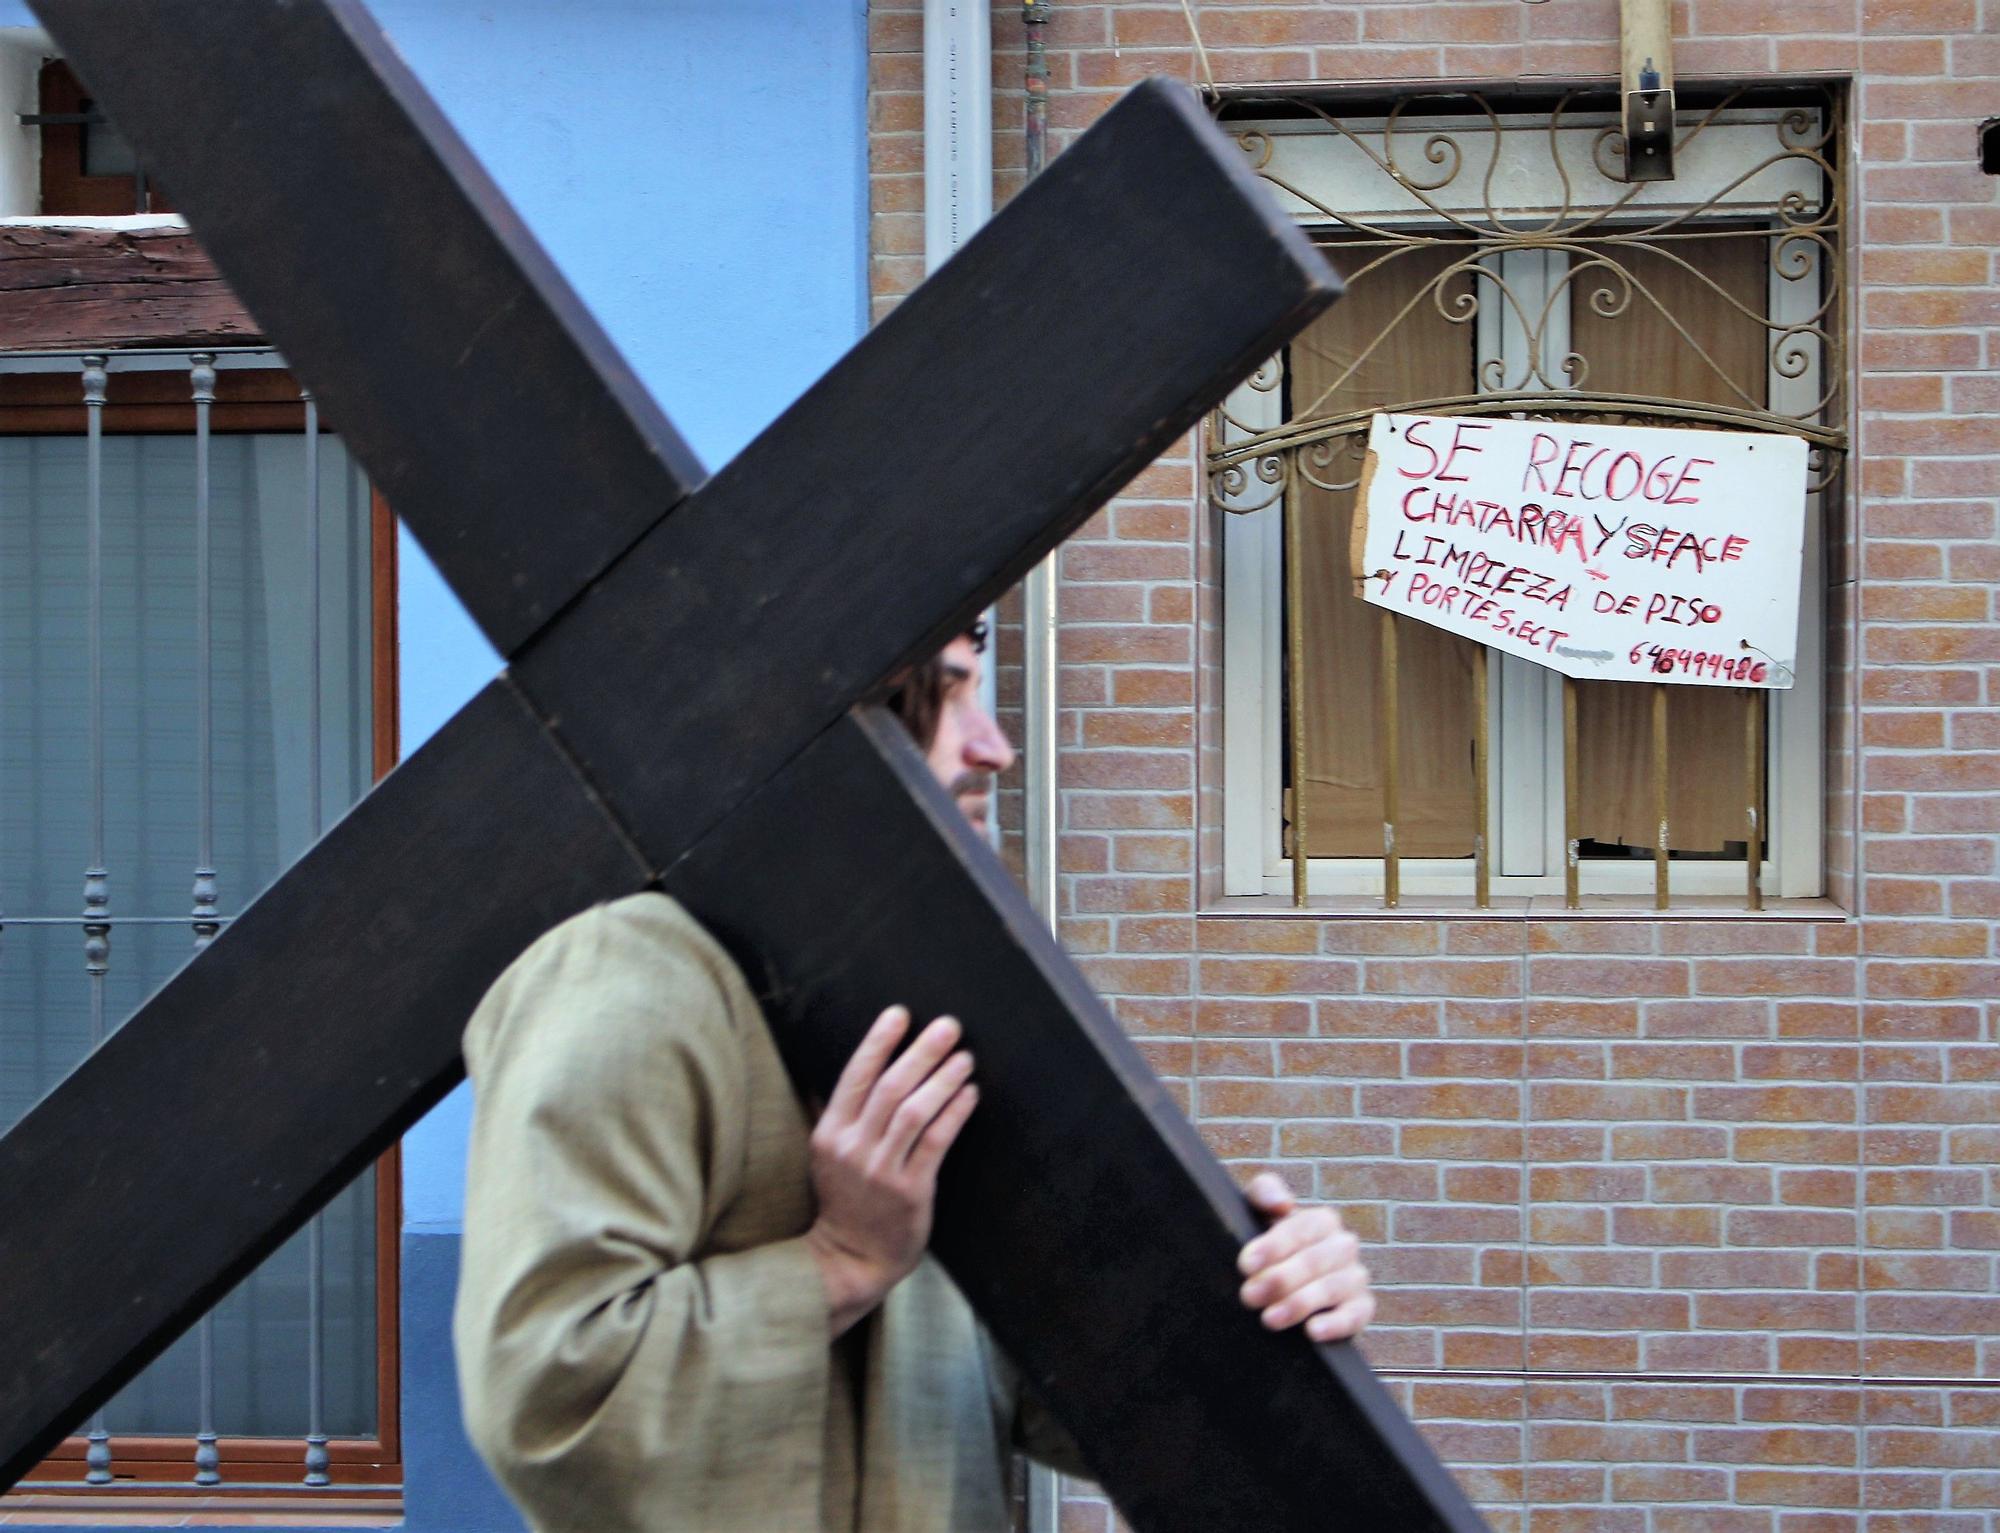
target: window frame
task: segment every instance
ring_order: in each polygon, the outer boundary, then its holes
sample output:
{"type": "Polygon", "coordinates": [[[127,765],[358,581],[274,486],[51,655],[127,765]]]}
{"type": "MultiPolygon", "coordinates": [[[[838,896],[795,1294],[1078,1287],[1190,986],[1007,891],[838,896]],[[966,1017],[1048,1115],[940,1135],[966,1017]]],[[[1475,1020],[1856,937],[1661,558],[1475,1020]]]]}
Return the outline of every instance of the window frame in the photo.
{"type": "MultiPolygon", "coordinates": [[[[125,1435],[112,1432],[114,1482],[106,1486],[84,1483],[86,1436],[70,1435],[0,1500],[0,1514],[17,1513],[20,1499],[59,1497],[65,1513],[101,1503],[108,1511],[132,1497],[262,1498],[303,1485],[304,1437],[219,1437],[221,1484],[192,1485],[196,1438],[189,1435],[125,1435]],[[152,1480],[134,1472],[155,1467],[173,1478],[152,1480]]],[[[376,1436],[330,1438],[327,1447],[332,1485],[308,1492],[316,1501],[382,1494],[401,1486],[403,1474],[400,1422],[400,1244],[402,1219],[400,1145],[392,1145],[374,1164],[376,1436]]],[[[394,513],[371,483],[369,516],[370,762],[377,783],[399,762],[397,535],[394,513]]],[[[174,348],[156,357],[110,349],[104,434],[195,435],[195,413],[188,391],[186,358],[195,348],[174,348]]],[[[73,349],[45,361],[0,357],[0,435],[83,435],[87,428],[73,349]]],[[[297,380],[281,366],[236,365],[226,353],[218,356],[216,395],[210,418],[211,434],[303,433],[306,417],[297,380]]],[[[329,436],[335,428],[322,417],[318,429],[329,436]]]]}
{"type": "MultiPolygon", "coordinates": [[[[1293,861],[1283,850],[1286,708],[1284,495],[1260,509],[1234,513],[1218,495],[1223,595],[1223,896],[1292,898],[1293,861]]],[[[1488,694],[1493,724],[1487,812],[1491,832],[1490,891],[1495,902],[1561,897],[1564,885],[1562,686],[1558,673],[1489,648],[1488,694]]],[[[1824,893],[1825,759],[1825,489],[1808,494],[1795,686],[1772,694],[1766,741],[1766,828],[1761,887],[1772,898],[1814,898],[1824,893]]],[[[1354,208],[1377,227],[1439,227],[1437,216],[1381,190],[1382,174],[1324,123],[1237,123],[1231,127],[1276,135],[1315,134],[1323,139],[1292,159],[1287,172],[1308,196],[1281,194],[1308,235],[1327,239],[1343,231],[1311,206],[1354,208]]],[[[1713,219],[1734,223],[1756,216],[1777,227],[1780,185],[1757,185],[1756,171],[1769,152],[1767,133],[1788,107],[1749,107],[1719,116],[1708,130],[1701,179],[1730,189],[1713,202],[1713,219]]],[[[1477,362],[1498,361],[1506,388],[1533,387],[1527,334],[1512,307],[1486,301],[1477,312],[1477,362]]],[[[1418,905],[1471,906],[1473,859],[1400,858],[1402,896],[1418,905]]],[[[1307,868],[1308,897],[1380,902],[1385,872],[1381,857],[1313,858],[1307,868]]],[[[1722,900],[1739,909],[1748,869],[1739,859],[1679,859],[1672,864],[1675,906],[1722,900]]],[[[1651,860],[1581,859],[1581,896],[1627,907],[1650,906],[1654,887],[1651,860]]],[[[1532,312],[1562,281],[1569,258],[1559,250],[1498,251],[1501,275],[1532,312]]],[[[1231,396],[1225,408],[1233,420],[1254,431],[1283,424],[1283,352],[1231,396]]],[[[1767,409],[1797,415],[1822,397],[1825,357],[1816,337],[1805,335],[1806,366],[1797,378],[1767,371],[1767,409]]],[[[1812,250],[1812,268],[1799,279],[1768,271],[1768,320],[1781,326],[1807,323],[1824,275],[1812,250]]],[[[1551,165],[1540,176],[1510,185],[1520,205],[1555,207],[1571,195],[1551,165]]],[[[1555,376],[1568,346],[1567,309],[1554,310],[1540,337],[1545,375],[1555,376]]],[[[1655,218],[1674,185],[1656,182],[1634,212],[1655,218]]],[[[1463,125],[1463,119],[1409,119],[1399,125],[1411,133],[1463,125]]],[[[1495,121],[1548,132],[1549,118],[1529,115],[1495,121]]],[[[1581,135],[1595,131],[1593,120],[1578,113],[1561,131],[1581,135]]],[[[1360,133],[1384,126],[1378,118],[1352,120],[1360,133]]]]}

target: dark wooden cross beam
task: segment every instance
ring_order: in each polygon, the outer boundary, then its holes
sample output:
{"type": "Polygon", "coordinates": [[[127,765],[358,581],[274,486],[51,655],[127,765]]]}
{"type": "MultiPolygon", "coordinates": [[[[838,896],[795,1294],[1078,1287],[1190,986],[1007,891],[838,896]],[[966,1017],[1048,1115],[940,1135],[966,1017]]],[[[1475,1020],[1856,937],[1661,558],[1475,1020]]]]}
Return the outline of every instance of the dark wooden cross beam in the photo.
{"type": "Polygon", "coordinates": [[[36,0],[45,22],[511,665],[0,1142],[0,1484],[9,1483],[204,1311],[461,1078],[459,1030],[487,984],[535,935],[591,902],[662,883],[728,942],[762,992],[794,1079],[819,1094],[884,1001],[961,1015],[979,1060],[984,1104],[949,1162],[933,1247],[1139,1529],[1478,1529],[1477,1517],[1352,1348],[1268,1334],[1235,1299],[1234,1253],[1256,1224],[1228,1177],[931,777],[911,743],[867,699],[964,624],[1338,293],[1337,280],[1178,87],[1138,87],[733,463],[704,485],[696,462],[362,10],[333,0],[132,5],[126,0],[36,0]]]}

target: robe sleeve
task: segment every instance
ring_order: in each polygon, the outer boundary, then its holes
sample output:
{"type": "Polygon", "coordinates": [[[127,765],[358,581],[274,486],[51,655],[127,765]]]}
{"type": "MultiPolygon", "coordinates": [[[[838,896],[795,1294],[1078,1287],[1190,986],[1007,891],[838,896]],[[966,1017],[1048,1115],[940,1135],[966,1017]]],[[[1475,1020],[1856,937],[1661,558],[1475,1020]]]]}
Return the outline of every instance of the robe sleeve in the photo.
{"type": "Polygon", "coordinates": [[[466,1427],[482,1455],[537,1529],[612,1533],[648,1527],[772,1527],[817,1506],[832,1358],[824,1283],[802,1237],[706,1255],[708,1231],[741,1188],[748,1136],[746,1028],[764,1024],[715,944],[672,901],[648,895],[595,909],[544,936],[496,983],[467,1029],[466,1056],[475,1087],[462,1268],[454,1326],[466,1427]]]}
{"type": "Polygon", "coordinates": [[[981,1324],[976,1332],[994,1394],[994,1404],[1008,1447],[1066,1475],[1087,1479],[1094,1478],[1071,1434],[1045,1406],[1011,1359],[981,1324]]]}

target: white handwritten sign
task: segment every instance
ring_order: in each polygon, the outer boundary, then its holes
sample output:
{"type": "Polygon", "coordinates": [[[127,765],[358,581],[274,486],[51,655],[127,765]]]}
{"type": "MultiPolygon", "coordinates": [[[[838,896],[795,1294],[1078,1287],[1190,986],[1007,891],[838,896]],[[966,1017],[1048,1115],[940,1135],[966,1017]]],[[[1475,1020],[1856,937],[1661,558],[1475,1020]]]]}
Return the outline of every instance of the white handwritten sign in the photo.
{"type": "Polygon", "coordinates": [[[1373,418],[1351,549],[1358,589],[1367,601],[1581,678],[1788,689],[1795,665],[1806,486],[1806,442],[1790,436],[1384,413],[1373,418]]]}

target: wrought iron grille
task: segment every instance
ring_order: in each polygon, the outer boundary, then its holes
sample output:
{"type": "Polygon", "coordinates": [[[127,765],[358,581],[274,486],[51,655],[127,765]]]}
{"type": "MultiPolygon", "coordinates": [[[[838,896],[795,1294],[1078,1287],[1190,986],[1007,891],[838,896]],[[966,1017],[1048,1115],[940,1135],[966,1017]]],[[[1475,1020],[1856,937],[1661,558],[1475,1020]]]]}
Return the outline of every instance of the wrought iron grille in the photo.
{"type": "MultiPolygon", "coordinates": [[[[1255,173],[1333,254],[1358,295],[1378,272],[1363,320],[1347,322],[1339,356],[1326,354],[1309,331],[1226,400],[1210,418],[1205,461],[1214,502],[1234,514],[1284,506],[1289,781],[1306,781],[1305,642],[1301,621],[1300,492],[1352,492],[1362,477],[1370,417],[1380,410],[1778,432],[1806,439],[1813,494],[1831,486],[1847,451],[1843,296],[1844,100],[1835,87],[1690,93],[1675,125],[1675,181],[1626,183],[1615,98],[1600,86],[1544,95],[1417,88],[1392,96],[1250,88],[1222,96],[1219,115],[1255,173]],[[1464,389],[1383,387],[1398,347],[1418,349],[1443,328],[1466,327],[1464,389]],[[1623,316],[1640,316],[1662,353],[1658,370],[1608,355],[1623,316]],[[1634,379],[1675,385],[1639,392],[1634,379]]],[[[1399,903],[1396,628],[1383,614],[1378,688],[1384,904],[1399,903]]],[[[1747,695],[1743,779],[1747,904],[1758,909],[1768,697],[1747,695]]],[[[1473,657],[1474,904],[1488,905],[1488,708],[1483,651],[1473,657]]],[[[1667,712],[1665,690],[1654,689],[1651,770],[1656,804],[1655,905],[1668,907],[1667,712]]],[[[1304,795],[1294,795],[1289,816],[1294,903],[1307,902],[1304,795]]],[[[1568,795],[1565,904],[1579,905],[1579,832],[1574,794],[1568,795]]],[[[1564,684],[1565,782],[1576,782],[1577,688],[1564,684]]]]}

